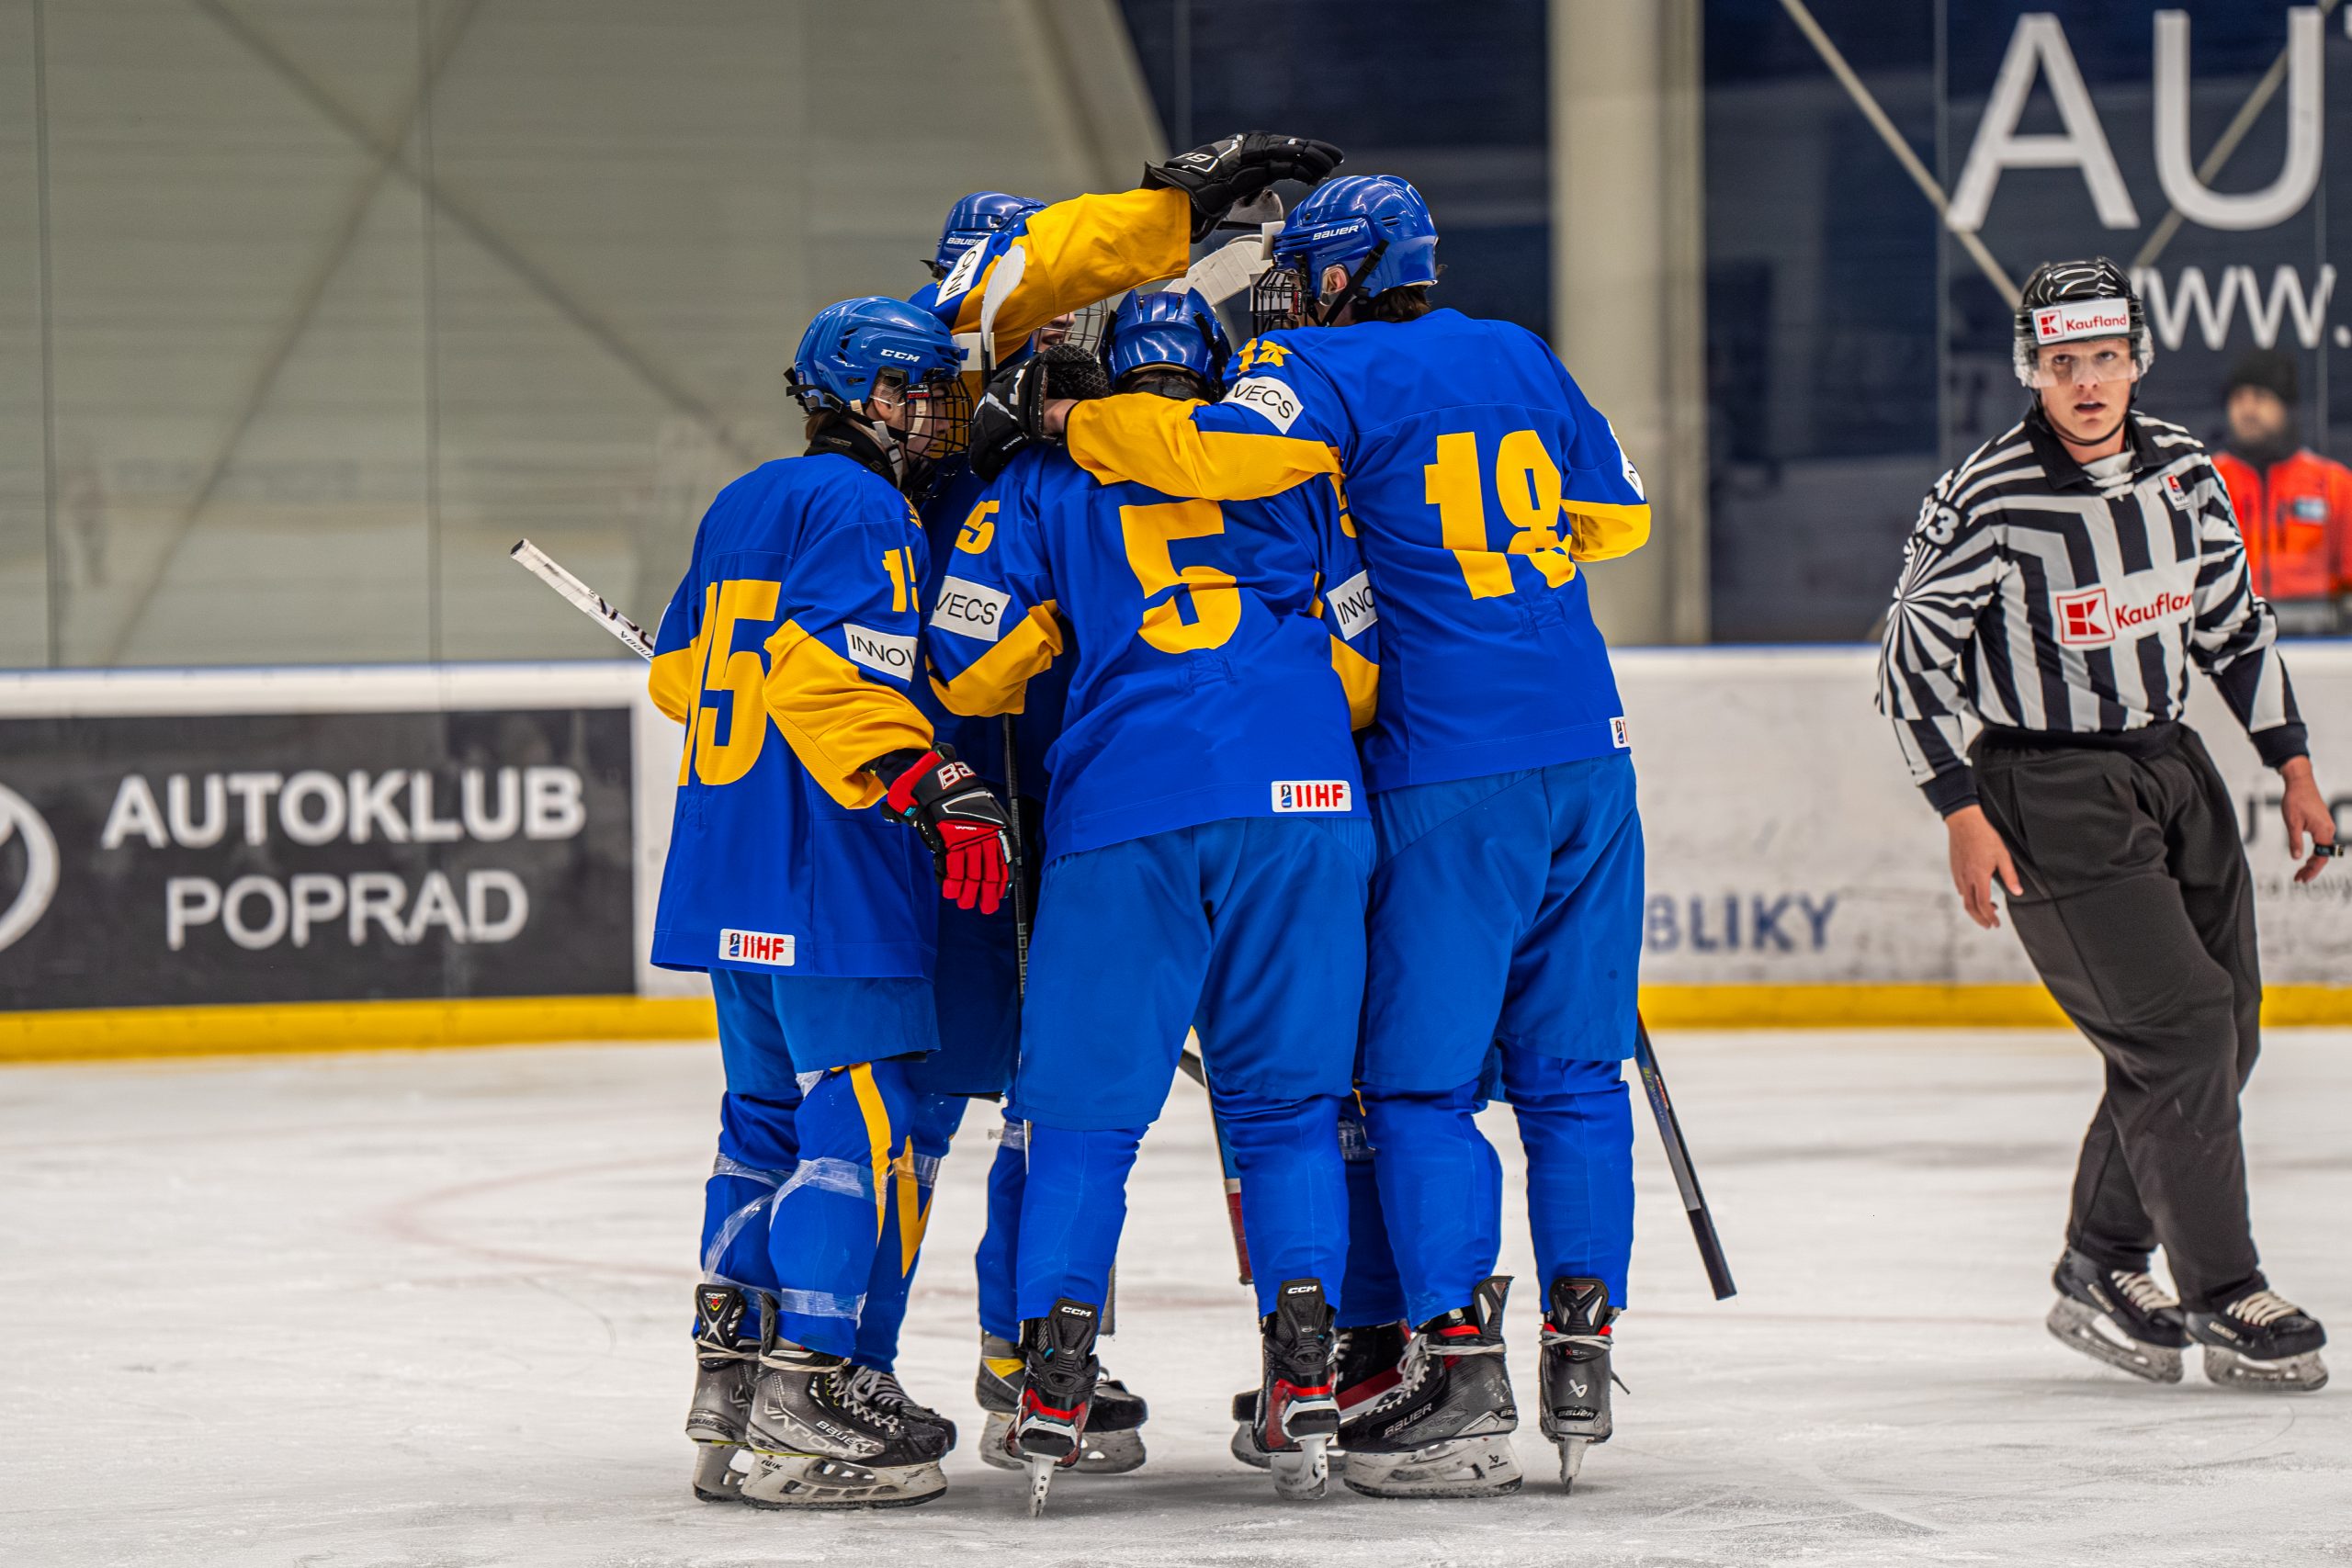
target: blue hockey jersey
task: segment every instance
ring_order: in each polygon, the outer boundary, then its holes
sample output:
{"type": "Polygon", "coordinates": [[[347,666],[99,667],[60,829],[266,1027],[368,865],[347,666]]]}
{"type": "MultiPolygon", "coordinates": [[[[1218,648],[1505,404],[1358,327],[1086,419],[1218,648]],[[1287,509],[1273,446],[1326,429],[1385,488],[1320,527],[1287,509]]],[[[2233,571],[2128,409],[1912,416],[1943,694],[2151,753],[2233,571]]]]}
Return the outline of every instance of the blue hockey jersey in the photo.
{"type": "MultiPolygon", "coordinates": [[[[930,554],[922,600],[926,605],[937,603],[941,581],[955,570],[959,539],[977,541],[983,549],[993,530],[998,503],[988,496],[989,488],[960,457],[951,458],[935,489],[920,509],[930,554]]],[[[1069,666],[1064,660],[1030,680],[1013,729],[1021,775],[1019,792],[1040,803],[1048,797],[1047,757],[1059,734],[1069,666]]],[[[947,709],[925,680],[917,680],[912,696],[933,725],[937,741],[949,745],[990,786],[1001,786],[1005,771],[1002,726],[1000,718],[960,716],[947,709]]]]}
{"type": "Polygon", "coordinates": [[[928,563],[923,532],[908,501],[892,485],[846,457],[826,454],[769,462],[723,489],[699,525],[688,570],[660,624],[650,688],[656,705],[688,729],[653,939],[652,962],[668,968],[739,968],[785,976],[929,976],[934,953],[937,897],[930,857],[915,832],[872,809],[884,789],[863,765],[892,751],[929,748],[933,730],[908,695],[919,662],[920,592],[928,563]]]}
{"type": "Polygon", "coordinates": [[[1380,706],[1363,750],[1366,783],[1374,791],[1573,761],[1629,743],[1606,648],[1593,622],[1579,563],[1629,554],[1647,538],[1648,511],[1636,469],[1548,346],[1521,327],[1440,310],[1414,321],[1284,331],[1252,340],[1238,356],[1222,402],[1184,404],[1139,394],[1089,400],[1070,412],[1068,452],[1098,479],[1142,482],[1171,494],[1229,501],[1272,495],[1342,474],[1382,619],[1380,706]]]}
{"type": "Polygon", "coordinates": [[[1275,500],[1230,505],[1170,496],[1136,484],[1098,484],[1060,453],[1040,448],[1019,457],[989,488],[980,525],[965,530],[933,605],[925,638],[939,697],[958,714],[1018,711],[1028,682],[1060,660],[1072,661],[1060,739],[1052,752],[1046,837],[1056,855],[1080,852],[1176,829],[1231,818],[1366,814],[1351,729],[1369,718],[1375,696],[1378,617],[1335,485],[1323,479],[1275,500]]]}

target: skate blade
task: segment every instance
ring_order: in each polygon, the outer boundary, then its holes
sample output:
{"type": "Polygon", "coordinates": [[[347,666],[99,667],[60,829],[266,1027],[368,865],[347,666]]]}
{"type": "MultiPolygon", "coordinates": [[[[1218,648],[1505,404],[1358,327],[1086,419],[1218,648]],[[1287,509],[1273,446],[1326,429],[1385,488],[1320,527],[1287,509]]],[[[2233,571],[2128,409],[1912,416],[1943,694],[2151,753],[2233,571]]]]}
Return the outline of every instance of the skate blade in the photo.
{"type": "Polygon", "coordinates": [[[2203,1367],[2207,1381],[2220,1386],[2277,1392],[2314,1392],[2327,1385],[2328,1372],[2317,1350],[2270,1361],[2255,1360],[2233,1350],[2210,1346],[2204,1348],[2203,1367]]]}
{"type": "Polygon", "coordinates": [[[741,1483],[740,1500],[754,1507],[776,1510],[865,1509],[915,1506],[944,1494],[947,1483],[936,1461],[893,1467],[870,1467],[820,1456],[754,1453],[750,1472],[741,1483]]]}
{"type": "Polygon", "coordinates": [[[1277,1496],[1287,1501],[1313,1501],[1325,1496],[1329,1474],[1329,1450],[1331,1440],[1328,1435],[1300,1436],[1296,1450],[1275,1451],[1267,1455],[1267,1463],[1277,1496]]]}
{"type": "Polygon", "coordinates": [[[1507,1433],[1453,1439],[1408,1453],[1396,1454],[1351,1452],[1343,1480],[1349,1489],[1368,1496],[1408,1498],[1472,1498],[1517,1493],[1524,1480],[1510,1438],[1507,1433]]]}
{"type": "MultiPolygon", "coordinates": [[[[1098,1434],[1090,1432],[1083,1435],[1080,1458],[1073,1468],[1080,1474],[1123,1474],[1142,1467],[1148,1456],[1139,1431],[1128,1430],[1098,1434]]],[[[1022,1459],[1007,1450],[1005,1438],[1012,1422],[1011,1415],[989,1413],[984,1427],[978,1455],[984,1463],[997,1469],[1017,1472],[1025,1468],[1022,1459]]]]}
{"type": "Polygon", "coordinates": [[[2154,1383],[2178,1383],[2183,1377],[2183,1364],[2179,1349],[2132,1340],[2105,1315],[2083,1303],[2061,1295],[2052,1308],[2044,1325],[2054,1338],[2077,1352],[2154,1383]]]}
{"type": "Polygon", "coordinates": [[[698,1444],[692,1485],[695,1495],[705,1502],[735,1502],[741,1500],[741,1489],[749,1467],[737,1469],[738,1455],[747,1456],[740,1445],[698,1444]]]}
{"type": "Polygon", "coordinates": [[[1591,1439],[1569,1437],[1557,1439],[1560,1478],[1565,1490],[1571,1490],[1580,1472],[1587,1450],[1592,1445],[1591,1439]]]}
{"type": "MultiPolygon", "coordinates": [[[[1253,1424],[1246,1421],[1238,1423],[1227,1450],[1235,1460],[1255,1470],[1264,1471],[1270,1468],[1271,1456],[1255,1443],[1253,1424]]],[[[1339,1474],[1344,1472],[1348,1456],[1334,1438],[1326,1450],[1327,1467],[1330,1473],[1339,1474]]]]}
{"type": "Polygon", "coordinates": [[[1029,1483],[1028,1514],[1033,1518],[1040,1517],[1044,1511],[1055,1472],[1059,1466],[1053,1456],[1033,1454],[1025,1456],[1024,1462],[1029,1483]]]}

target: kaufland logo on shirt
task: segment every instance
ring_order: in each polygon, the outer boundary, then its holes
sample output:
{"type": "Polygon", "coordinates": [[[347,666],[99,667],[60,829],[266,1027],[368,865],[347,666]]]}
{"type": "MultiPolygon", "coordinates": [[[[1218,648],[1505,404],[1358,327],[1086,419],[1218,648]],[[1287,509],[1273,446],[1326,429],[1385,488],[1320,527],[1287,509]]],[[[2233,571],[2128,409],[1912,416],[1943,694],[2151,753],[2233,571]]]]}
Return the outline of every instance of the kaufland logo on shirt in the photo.
{"type": "Polygon", "coordinates": [[[796,960],[796,940],[793,935],[733,930],[721,930],[719,936],[719,954],[722,961],[774,966],[794,966],[796,960]]]}
{"type": "Polygon", "coordinates": [[[2159,623],[2187,616],[2194,605],[2190,594],[2160,589],[2149,597],[2128,600],[2111,595],[2104,586],[2054,595],[2054,609],[2059,643],[2068,647],[2098,647],[2110,645],[2122,636],[2136,635],[2159,623]]]}
{"type": "Polygon", "coordinates": [[[1272,808],[1277,813],[1343,813],[1351,810],[1351,784],[1343,780],[1279,782],[1272,784],[1272,808]]]}
{"type": "Polygon", "coordinates": [[[2131,326],[2128,304],[2122,300],[2102,299],[2063,304],[2037,310],[2033,318],[2037,343],[2045,344],[2078,338],[2128,334],[2131,326]]]}

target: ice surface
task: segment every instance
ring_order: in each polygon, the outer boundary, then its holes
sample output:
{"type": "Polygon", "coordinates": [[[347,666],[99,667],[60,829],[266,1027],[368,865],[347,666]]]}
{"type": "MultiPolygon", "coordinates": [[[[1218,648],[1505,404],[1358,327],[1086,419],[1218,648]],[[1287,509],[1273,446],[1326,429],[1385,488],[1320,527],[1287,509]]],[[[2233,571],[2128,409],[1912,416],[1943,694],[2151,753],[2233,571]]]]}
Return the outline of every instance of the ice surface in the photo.
{"type": "MultiPolygon", "coordinates": [[[[946,1498],[899,1515],[787,1517],[696,1504],[688,1494],[686,1310],[701,1178],[710,1160],[719,1067],[710,1046],[512,1050],[0,1071],[0,1561],[11,1564],[575,1565],[951,1562],[1093,1563],[2257,1563],[2352,1562],[2352,1403],[2346,1385],[2301,1398],[2142,1384],[2065,1352],[2041,1330],[2072,1155],[2098,1079],[2088,1048],[2057,1034],[1666,1035],[1660,1042],[1743,1293],[1713,1304],[1644,1115],[1640,1247],[1620,1355],[1619,1433],[1564,1498],[1547,1447],[1522,1432],[1527,1492],[1481,1503],[1284,1505],[1225,1454],[1227,1397],[1254,1369],[1251,1314],[1237,1286],[1201,1096],[1182,1082],[1137,1169],[1111,1365],[1153,1402],[1150,1465],[1126,1479],[1063,1478],[1043,1522],[1024,1518],[1021,1480],[954,1454],[946,1498]]],[[[2274,1033],[2247,1106],[2258,1231],[2278,1287],[2341,1327],[2351,1321],[2352,1033],[2274,1033]]],[[[988,1120],[977,1109],[945,1171],[901,1371],[974,1436],[971,1252],[978,1232],[988,1120]]],[[[1510,1308],[1518,1386],[1532,1390],[1532,1289],[1510,1308]]],[[[1518,1235],[1504,1267],[1528,1268],[1518,1235]]]]}

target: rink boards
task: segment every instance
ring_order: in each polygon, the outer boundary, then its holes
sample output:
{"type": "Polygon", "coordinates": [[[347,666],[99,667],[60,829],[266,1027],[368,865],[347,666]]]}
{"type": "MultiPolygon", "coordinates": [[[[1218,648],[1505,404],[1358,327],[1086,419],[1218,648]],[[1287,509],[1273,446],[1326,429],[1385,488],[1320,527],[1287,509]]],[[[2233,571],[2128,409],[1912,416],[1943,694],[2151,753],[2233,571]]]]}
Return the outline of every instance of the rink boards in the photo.
{"type": "MultiPolygon", "coordinates": [[[[702,1036],[711,1029],[707,986],[644,962],[674,790],[679,731],[644,701],[641,665],[598,663],[244,671],[28,673],[0,678],[0,1060],[702,1036]]],[[[1872,649],[1622,650],[1617,661],[1641,782],[1649,863],[1644,931],[1645,1010],[1661,1026],[2039,1025],[2060,1021],[2007,931],[1982,932],[1965,920],[1947,880],[1941,828],[1908,784],[1873,697],[1872,649]]],[[[2272,1022],[2352,1022],[2352,871],[2296,888],[2276,815],[2277,784],[2208,686],[2191,709],[2234,795],[2255,872],[2272,1022]]],[[[2352,830],[2352,643],[2296,644],[2289,655],[2322,781],[2343,828],[2352,830]]]]}

